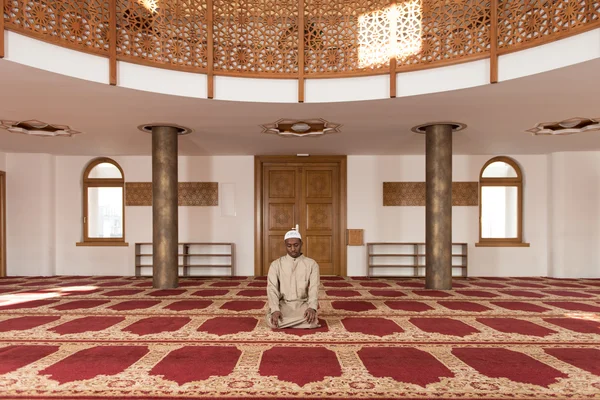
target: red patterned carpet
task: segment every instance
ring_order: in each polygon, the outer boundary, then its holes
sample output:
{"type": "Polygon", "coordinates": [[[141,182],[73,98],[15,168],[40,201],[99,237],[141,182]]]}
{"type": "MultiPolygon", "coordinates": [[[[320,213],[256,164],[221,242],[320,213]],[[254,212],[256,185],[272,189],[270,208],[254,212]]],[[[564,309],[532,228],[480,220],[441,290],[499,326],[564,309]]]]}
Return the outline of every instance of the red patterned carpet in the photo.
{"type": "Polygon", "coordinates": [[[263,321],[266,305],[265,280],[260,278],[208,279],[180,279],[180,289],[153,290],[150,278],[114,277],[15,277],[0,279],[0,398],[34,399],[109,398],[127,399],[208,398],[279,399],[283,398],[454,399],[577,399],[600,398],[600,279],[563,280],[544,278],[473,278],[455,281],[453,291],[425,290],[423,280],[409,279],[323,278],[320,299],[321,329],[271,331],[263,321]]]}

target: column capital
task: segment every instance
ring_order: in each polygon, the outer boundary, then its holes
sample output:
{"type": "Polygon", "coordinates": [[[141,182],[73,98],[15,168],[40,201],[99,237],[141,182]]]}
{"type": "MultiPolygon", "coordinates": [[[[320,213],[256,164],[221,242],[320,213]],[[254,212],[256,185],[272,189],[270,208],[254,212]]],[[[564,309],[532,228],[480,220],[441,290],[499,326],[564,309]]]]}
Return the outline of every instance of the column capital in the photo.
{"type": "Polygon", "coordinates": [[[416,133],[425,134],[428,127],[432,126],[447,125],[451,125],[453,133],[466,129],[467,125],[463,123],[455,122],[444,121],[442,122],[429,122],[415,126],[415,127],[411,128],[411,131],[416,133]]]}
{"type": "Polygon", "coordinates": [[[155,122],[157,123],[151,123],[140,125],[139,124],[138,129],[144,132],[152,133],[153,128],[163,127],[172,128],[176,129],[178,135],[186,135],[192,133],[193,131],[192,129],[187,127],[171,123],[155,122]]]}

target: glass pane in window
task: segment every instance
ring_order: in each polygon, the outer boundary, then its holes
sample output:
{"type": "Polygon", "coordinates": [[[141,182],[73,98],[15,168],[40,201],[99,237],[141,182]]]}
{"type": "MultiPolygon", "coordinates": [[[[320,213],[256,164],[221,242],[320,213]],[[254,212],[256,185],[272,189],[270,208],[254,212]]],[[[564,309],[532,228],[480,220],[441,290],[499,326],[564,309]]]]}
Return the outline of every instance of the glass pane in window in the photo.
{"type": "Polygon", "coordinates": [[[123,238],[123,188],[119,187],[93,187],[88,189],[88,238],[123,238]]]}
{"type": "Polygon", "coordinates": [[[122,178],[121,172],[114,164],[108,163],[100,163],[91,170],[89,174],[89,178],[122,178]]]}
{"type": "Polygon", "coordinates": [[[482,186],[481,213],[481,238],[517,238],[518,212],[518,191],[517,187],[498,186],[482,186]]]}
{"type": "Polygon", "coordinates": [[[482,177],[487,178],[509,178],[514,177],[514,178],[518,177],[515,170],[512,166],[505,162],[500,161],[496,161],[488,165],[483,172],[482,177]]]}

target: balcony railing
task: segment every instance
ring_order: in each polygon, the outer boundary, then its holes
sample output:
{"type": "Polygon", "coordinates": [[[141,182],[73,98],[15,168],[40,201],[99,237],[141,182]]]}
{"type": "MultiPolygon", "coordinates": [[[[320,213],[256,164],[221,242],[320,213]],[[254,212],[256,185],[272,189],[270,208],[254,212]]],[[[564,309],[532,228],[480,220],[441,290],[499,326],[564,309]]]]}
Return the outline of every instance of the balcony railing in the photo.
{"type": "Polygon", "coordinates": [[[395,73],[431,68],[487,58],[491,60],[490,82],[497,80],[497,56],[546,43],[589,30],[600,27],[600,1],[588,0],[424,0],[420,1],[421,13],[421,50],[416,54],[361,68],[358,61],[359,17],[403,1],[377,0],[187,0],[183,1],[153,0],[0,0],[4,2],[4,28],[51,43],[110,58],[110,83],[116,84],[116,60],[209,75],[209,97],[212,97],[212,78],[216,75],[298,79],[300,85],[307,78],[344,77],[385,74],[395,77],[395,73]]]}

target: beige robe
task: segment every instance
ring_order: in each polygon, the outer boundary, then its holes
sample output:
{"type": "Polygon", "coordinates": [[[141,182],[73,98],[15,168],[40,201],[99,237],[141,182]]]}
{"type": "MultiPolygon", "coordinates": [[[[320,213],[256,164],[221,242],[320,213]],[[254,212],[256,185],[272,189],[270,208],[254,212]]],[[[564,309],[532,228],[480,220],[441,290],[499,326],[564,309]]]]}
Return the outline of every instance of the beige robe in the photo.
{"type": "Polygon", "coordinates": [[[321,327],[317,321],[310,325],[303,316],[307,308],[318,309],[318,293],[320,281],[319,266],[314,260],[302,255],[296,258],[287,255],[272,262],[269,269],[267,292],[269,308],[266,318],[268,325],[273,328],[270,322],[270,317],[273,312],[280,311],[283,317],[279,322],[279,328],[314,328],[321,327]]]}

